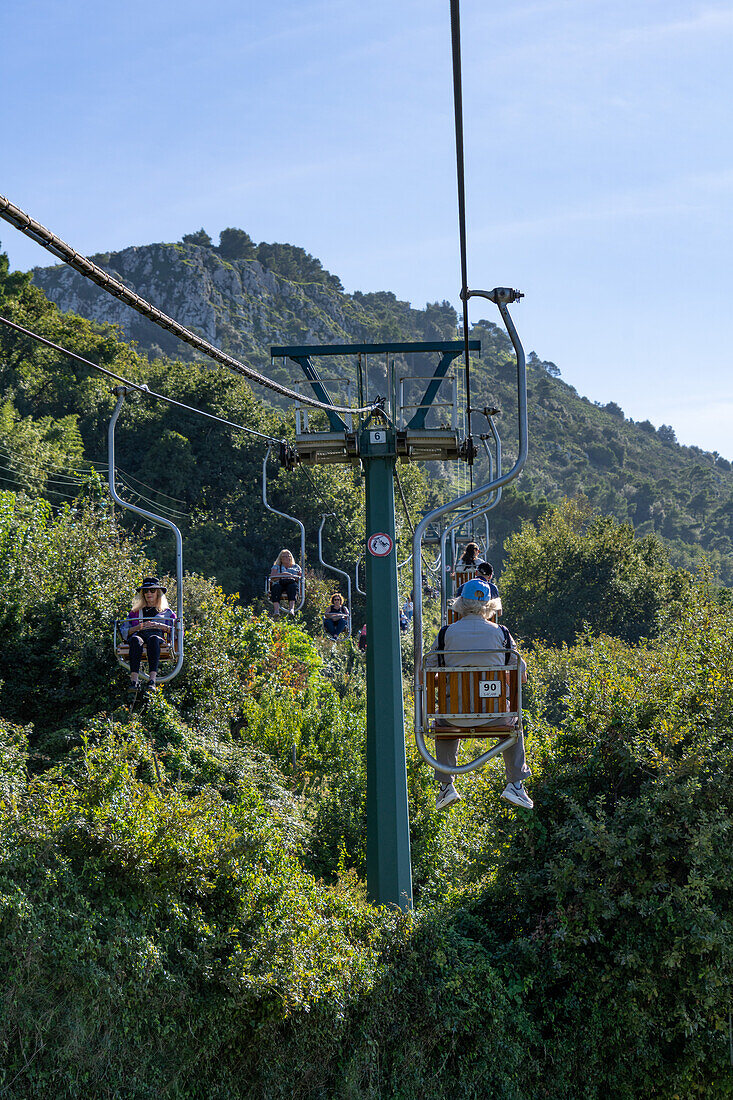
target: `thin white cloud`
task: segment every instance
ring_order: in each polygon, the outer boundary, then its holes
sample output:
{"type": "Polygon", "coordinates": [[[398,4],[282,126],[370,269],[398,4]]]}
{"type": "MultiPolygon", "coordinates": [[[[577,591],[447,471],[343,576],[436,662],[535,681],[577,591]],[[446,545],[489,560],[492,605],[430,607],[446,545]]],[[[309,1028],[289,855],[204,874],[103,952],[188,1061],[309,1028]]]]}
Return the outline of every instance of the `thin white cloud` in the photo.
{"type": "Polygon", "coordinates": [[[617,34],[617,40],[631,44],[646,43],[655,40],[703,34],[733,33],[733,5],[726,4],[722,6],[702,8],[690,18],[659,22],[631,28],[627,28],[617,34]]]}
{"type": "Polygon", "coordinates": [[[511,221],[503,220],[473,228],[472,234],[473,240],[496,239],[497,235],[510,236],[557,230],[573,225],[631,220],[641,218],[661,218],[699,211],[709,207],[704,194],[733,192],[733,168],[724,168],[716,171],[682,175],[652,186],[602,194],[587,203],[557,208],[538,217],[511,221]]]}

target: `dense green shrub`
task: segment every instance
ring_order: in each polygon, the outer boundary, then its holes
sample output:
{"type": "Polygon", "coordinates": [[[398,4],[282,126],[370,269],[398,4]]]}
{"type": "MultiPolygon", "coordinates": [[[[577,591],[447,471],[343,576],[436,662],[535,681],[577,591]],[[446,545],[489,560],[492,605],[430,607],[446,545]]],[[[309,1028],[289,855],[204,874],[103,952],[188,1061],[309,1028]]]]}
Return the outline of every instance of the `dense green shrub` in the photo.
{"type": "Polygon", "coordinates": [[[2,630],[5,664],[12,672],[0,687],[0,706],[5,716],[22,723],[33,722],[38,733],[73,721],[73,716],[90,715],[109,702],[113,668],[111,660],[112,621],[129,607],[130,595],[150,565],[139,546],[122,535],[105,508],[80,499],[75,507],[66,506],[55,516],[49,503],[3,491],[0,495],[0,626],[2,630]]]}
{"type": "Polygon", "coordinates": [[[703,584],[660,637],[641,650],[614,638],[588,635],[571,650],[538,646],[530,656],[529,749],[536,814],[517,813],[500,801],[502,763],[460,780],[464,799],[448,816],[432,811],[432,776],[407,748],[417,915],[409,920],[368,907],[357,872],[363,868],[364,694],[338,689],[346,681],[348,654],[338,653],[330,674],[318,647],[295,626],[255,616],[195,577],[188,592],[193,652],[205,666],[208,649],[221,643],[226,664],[169,690],[132,723],[101,713],[87,721],[61,762],[27,783],[25,731],[2,725],[0,805],[0,955],[5,974],[0,1026],[6,1095],[17,1097],[291,1097],[552,1098],[726,1096],[727,1019],[731,980],[731,806],[733,699],[733,608],[703,584]],[[225,681],[240,684],[218,702],[225,681]]]}

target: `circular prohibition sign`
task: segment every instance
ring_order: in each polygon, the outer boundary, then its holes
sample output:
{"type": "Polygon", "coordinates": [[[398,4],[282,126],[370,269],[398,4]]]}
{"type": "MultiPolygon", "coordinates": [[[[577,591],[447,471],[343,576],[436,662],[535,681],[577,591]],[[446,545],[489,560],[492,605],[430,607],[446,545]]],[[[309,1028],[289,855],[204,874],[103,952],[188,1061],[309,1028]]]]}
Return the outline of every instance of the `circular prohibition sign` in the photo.
{"type": "Polygon", "coordinates": [[[370,536],[367,544],[369,552],[374,556],[379,557],[384,557],[388,555],[392,552],[394,545],[392,538],[387,533],[375,533],[370,536]]]}

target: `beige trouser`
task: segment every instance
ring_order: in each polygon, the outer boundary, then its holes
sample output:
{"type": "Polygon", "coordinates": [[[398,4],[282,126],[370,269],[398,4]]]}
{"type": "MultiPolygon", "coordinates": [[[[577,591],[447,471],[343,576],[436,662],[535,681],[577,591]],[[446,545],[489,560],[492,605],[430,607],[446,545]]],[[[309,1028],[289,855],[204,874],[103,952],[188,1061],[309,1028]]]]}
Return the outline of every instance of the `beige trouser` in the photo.
{"type": "MultiPolygon", "coordinates": [[[[523,732],[520,728],[516,742],[502,752],[508,782],[519,782],[530,777],[531,773],[526,761],[523,732]]],[[[454,767],[458,765],[459,738],[441,738],[436,738],[436,751],[435,756],[439,763],[454,767]]],[[[436,778],[441,785],[445,785],[452,781],[455,777],[449,774],[435,770],[436,778]]]]}

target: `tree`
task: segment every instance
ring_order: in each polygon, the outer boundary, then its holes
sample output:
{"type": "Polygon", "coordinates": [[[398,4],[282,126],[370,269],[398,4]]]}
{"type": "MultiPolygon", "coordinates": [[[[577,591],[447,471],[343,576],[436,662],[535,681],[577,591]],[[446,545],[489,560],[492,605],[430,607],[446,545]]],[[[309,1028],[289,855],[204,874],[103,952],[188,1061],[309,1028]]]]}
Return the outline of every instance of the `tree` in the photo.
{"type": "Polygon", "coordinates": [[[443,300],[442,302],[426,303],[425,312],[426,337],[441,340],[454,338],[457,326],[457,314],[450,302],[443,300]]]}
{"type": "Polygon", "coordinates": [[[657,430],[657,435],[662,442],[675,444],[677,441],[676,434],[673,428],[668,425],[662,424],[657,430]]]}
{"type": "Polygon", "coordinates": [[[511,617],[509,625],[528,639],[571,644],[587,623],[594,631],[612,634],[632,643],[657,632],[660,615],[671,607],[687,587],[687,575],[671,569],[665,549],[655,534],[637,540],[631,527],[595,512],[585,500],[567,501],[544,516],[538,526],[527,522],[505,545],[506,563],[501,576],[501,593],[511,617]]]}
{"type": "Polygon", "coordinates": [[[344,289],[339,279],[323,268],[321,262],[302,248],[285,243],[270,243],[262,242],[257,246],[256,257],[262,266],[291,281],[307,283],[321,283],[339,290],[344,289]]]}
{"type": "Polygon", "coordinates": [[[218,251],[222,258],[229,260],[249,260],[255,258],[255,245],[250,236],[242,229],[229,227],[224,229],[220,232],[218,251]]]}
{"type": "Polygon", "coordinates": [[[202,228],[193,233],[184,235],[181,240],[185,244],[195,245],[205,247],[212,247],[213,243],[211,238],[205,230],[202,228]]]}

